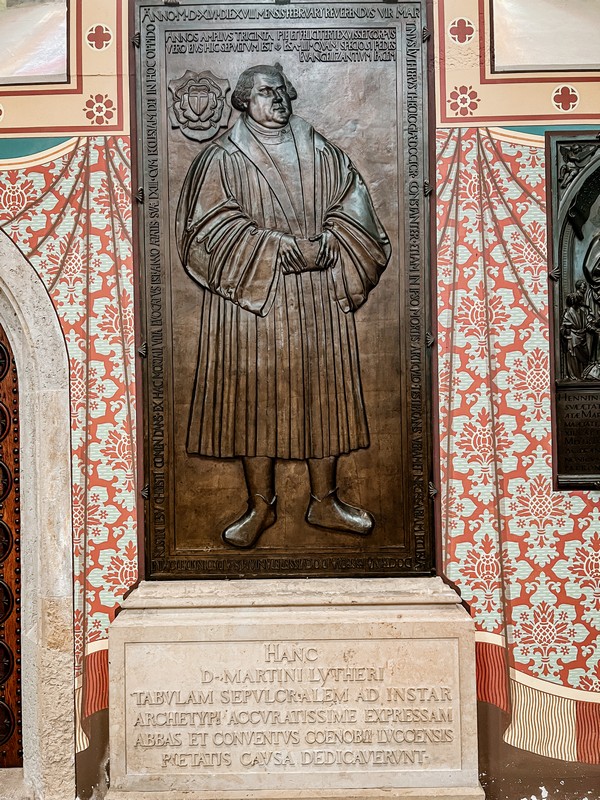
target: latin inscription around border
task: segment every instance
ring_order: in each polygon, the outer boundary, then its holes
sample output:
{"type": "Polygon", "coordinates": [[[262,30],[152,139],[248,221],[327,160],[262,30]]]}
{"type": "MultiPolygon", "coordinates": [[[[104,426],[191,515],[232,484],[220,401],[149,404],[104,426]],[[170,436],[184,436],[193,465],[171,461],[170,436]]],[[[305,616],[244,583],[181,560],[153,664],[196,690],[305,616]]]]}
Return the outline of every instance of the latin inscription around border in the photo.
{"type": "MultiPolygon", "coordinates": [[[[429,491],[431,447],[429,372],[430,368],[427,231],[431,195],[427,194],[427,87],[422,2],[298,4],[207,4],[184,1],[169,7],[160,0],[136,0],[139,167],[140,258],[142,289],[141,328],[144,413],[144,498],[146,502],[148,578],[195,578],[429,574],[432,562],[432,504],[429,491]],[[241,460],[255,434],[240,434],[247,408],[236,390],[221,397],[230,417],[216,415],[213,425],[200,407],[203,398],[216,397],[203,366],[204,344],[230,341],[216,315],[204,315],[205,303],[220,294],[193,277],[179,255],[177,212],[191,164],[234,133],[242,118],[230,99],[239,77],[251,66],[279,63],[294,88],[293,115],[346,154],[368,192],[392,251],[385,270],[367,305],[348,312],[356,328],[357,374],[369,431],[362,447],[330,445],[331,457],[339,460],[338,488],[347,501],[369,511],[376,521],[373,536],[357,539],[333,533],[325,538],[306,518],[310,484],[304,458],[287,457],[286,445],[260,443],[259,452],[279,453],[276,475],[277,519],[250,548],[238,548],[220,535],[245,510],[245,484],[241,460]],[[211,450],[194,426],[202,418],[201,428],[222,434],[236,429],[235,442],[211,450]]],[[[281,375],[286,337],[277,336],[247,361],[248,377],[269,357],[280,365],[264,374],[281,375]]],[[[271,430],[271,402],[286,419],[288,403],[296,416],[296,389],[288,402],[268,392],[257,404],[257,421],[265,417],[271,430]]],[[[336,342],[311,333],[312,340],[322,343],[312,360],[317,367],[297,375],[322,375],[320,363],[342,352],[336,342]]],[[[226,298],[224,309],[252,322],[279,319],[276,313],[248,317],[245,306],[226,298]]],[[[308,407],[317,395],[305,385],[301,425],[313,426],[308,407]]],[[[350,396],[330,370],[325,381],[336,397],[350,396]]],[[[225,370],[239,388],[248,380],[242,367],[225,370]]],[[[331,414],[345,425],[351,417],[331,400],[331,414]]],[[[301,325],[290,352],[299,353],[307,335],[301,325]]],[[[324,308],[337,308],[331,285],[323,296],[324,308]]],[[[315,194],[301,195],[307,209],[317,209],[315,194]]],[[[297,160],[312,174],[303,149],[297,160]]],[[[232,353],[240,354],[242,345],[231,338],[232,353]]],[[[333,436],[319,423],[328,442],[333,436]]],[[[248,418],[248,431],[257,424],[248,418]]]]}

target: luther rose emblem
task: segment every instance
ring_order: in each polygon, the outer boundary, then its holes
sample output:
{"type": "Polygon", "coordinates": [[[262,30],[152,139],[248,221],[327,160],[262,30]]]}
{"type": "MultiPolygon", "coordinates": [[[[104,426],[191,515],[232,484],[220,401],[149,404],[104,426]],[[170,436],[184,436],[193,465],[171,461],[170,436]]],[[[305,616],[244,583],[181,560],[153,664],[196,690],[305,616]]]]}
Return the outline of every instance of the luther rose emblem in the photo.
{"type": "Polygon", "coordinates": [[[209,71],[198,73],[188,70],[181,78],[170,81],[168,87],[174,101],[169,107],[169,118],[173,128],[179,127],[184,135],[191,139],[201,142],[212,139],[220,128],[227,126],[231,113],[231,105],[227,97],[230,87],[228,80],[218,78],[209,71]]]}

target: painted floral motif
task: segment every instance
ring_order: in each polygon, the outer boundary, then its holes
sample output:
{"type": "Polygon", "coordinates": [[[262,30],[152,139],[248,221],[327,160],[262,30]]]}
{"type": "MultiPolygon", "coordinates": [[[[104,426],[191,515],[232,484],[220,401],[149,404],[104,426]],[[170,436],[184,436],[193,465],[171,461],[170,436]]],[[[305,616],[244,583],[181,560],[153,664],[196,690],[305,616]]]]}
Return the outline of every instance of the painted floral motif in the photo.
{"type": "Polygon", "coordinates": [[[447,522],[449,535],[454,536],[463,536],[465,532],[465,523],[464,519],[472,514],[475,509],[472,499],[465,494],[462,481],[455,480],[451,485],[443,487],[442,504],[447,522]]]}
{"type": "Polygon", "coordinates": [[[116,236],[120,239],[130,242],[131,216],[132,212],[131,201],[131,183],[130,174],[125,161],[129,156],[120,150],[118,141],[108,150],[108,155],[111,162],[111,172],[102,177],[98,189],[95,211],[114,227],[116,236]]]}
{"type": "Polygon", "coordinates": [[[483,218],[482,210],[489,205],[489,199],[494,193],[494,184],[490,175],[485,173],[477,172],[470,172],[461,181],[458,189],[462,212],[464,213],[468,210],[479,212],[479,216],[471,219],[476,219],[478,224],[470,229],[473,232],[480,232],[483,218]]]}
{"type": "Polygon", "coordinates": [[[9,171],[0,175],[0,223],[11,222],[11,226],[17,227],[21,223],[31,219],[29,208],[36,198],[39,192],[33,180],[15,171],[9,171]]]}
{"type": "Polygon", "coordinates": [[[464,18],[456,18],[449,24],[448,31],[450,37],[454,42],[461,45],[469,42],[473,39],[475,32],[475,27],[471,20],[464,18]]]}
{"type": "Polygon", "coordinates": [[[471,423],[459,421],[460,433],[456,439],[457,451],[463,454],[461,461],[460,472],[466,467],[473,482],[477,487],[476,496],[481,496],[482,492],[487,492],[493,483],[496,476],[496,466],[502,456],[508,454],[513,444],[513,440],[502,421],[493,426],[489,411],[485,408],[481,408],[471,423]]]}
{"type": "Polygon", "coordinates": [[[486,612],[492,611],[496,601],[496,595],[500,586],[501,569],[495,542],[490,534],[486,534],[482,537],[477,549],[472,548],[466,555],[461,570],[463,578],[468,581],[473,594],[480,592],[483,598],[480,602],[486,612]]]}
{"type": "Polygon", "coordinates": [[[543,439],[547,433],[545,422],[548,418],[550,397],[549,388],[550,384],[549,361],[547,349],[535,348],[525,355],[518,353],[513,356],[507,356],[507,371],[502,374],[502,385],[508,390],[510,399],[516,408],[521,407],[523,411],[525,431],[537,439],[543,439]]]}
{"type": "Polygon", "coordinates": [[[127,351],[131,351],[134,344],[134,323],[133,300],[130,295],[126,290],[122,290],[120,295],[118,304],[112,303],[107,304],[104,308],[103,317],[98,327],[112,345],[119,346],[123,345],[127,351]]]}
{"type": "Polygon", "coordinates": [[[600,661],[597,661],[592,671],[588,675],[582,674],[579,681],[579,687],[585,691],[600,693],[600,661]]]}
{"type": "Polygon", "coordinates": [[[83,487],[75,485],[72,488],[72,504],[73,544],[75,558],[81,558],[85,550],[86,540],[86,512],[83,487]]]}
{"type": "Polygon", "coordinates": [[[103,50],[109,47],[112,42],[113,37],[111,29],[107,25],[101,24],[96,24],[89,28],[86,35],[86,42],[92,49],[99,50],[103,50]]]}
{"type": "Polygon", "coordinates": [[[600,630],[600,533],[596,530],[586,533],[586,540],[582,543],[575,541],[570,541],[565,544],[564,550],[566,558],[557,562],[554,568],[555,574],[566,581],[569,594],[576,598],[580,598],[585,612],[582,617],[593,628],[600,630]]]}
{"type": "Polygon", "coordinates": [[[488,512],[482,515],[477,521],[470,523],[467,537],[470,541],[455,539],[452,546],[455,554],[453,561],[447,563],[447,576],[461,587],[462,598],[469,604],[472,614],[478,619],[481,629],[492,633],[502,624],[502,591],[500,565],[501,558],[498,546],[498,519],[488,512]]]}
{"type": "Polygon", "coordinates": [[[586,638],[587,632],[581,624],[573,624],[575,609],[565,605],[558,607],[543,600],[532,608],[518,607],[514,609],[516,623],[513,627],[513,632],[516,653],[522,657],[524,662],[530,664],[535,675],[544,679],[556,681],[563,664],[574,661],[578,653],[576,644],[586,638]]]}
{"type": "Polygon", "coordinates": [[[567,85],[557,87],[553,92],[552,97],[552,102],[557,110],[565,112],[573,111],[579,105],[579,95],[577,91],[574,87],[567,85]]]}
{"type": "Polygon", "coordinates": [[[109,124],[113,119],[115,115],[115,107],[114,103],[107,94],[101,94],[99,93],[90,97],[87,101],[84,108],[86,118],[97,125],[109,124]]]}
{"type": "MultiPolygon", "coordinates": [[[[523,147],[521,152],[519,161],[516,165],[516,176],[526,187],[536,187],[544,182],[544,158],[543,149],[536,147],[523,147]]],[[[545,228],[542,227],[543,232],[545,237],[545,228]]]]}
{"type": "Polygon", "coordinates": [[[453,89],[449,94],[449,104],[450,110],[459,116],[465,117],[472,115],[477,109],[481,100],[472,86],[462,85],[453,89]]]}
{"type": "Polygon", "coordinates": [[[501,579],[503,586],[506,599],[513,602],[526,594],[526,580],[533,574],[533,567],[524,555],[520,542],[511,541],[503,542],[502,556],[503,554],[503,567],[501,579]]]}
{"type": "Polygon", "coordinates": [[[120,597],[137,579],[137,549],[133,542],[129,542],[121,553],[114,556],[108,564],[103,576],[107,586],[111,587],[116,590],[115,594],[120,597]]]}
{"type": "Polygon", "coordinates": [[[455,324],[464,337],[468,351],[473,358],[482,358],[488,353],[488,342],[491,335],[498,337],[511,321],[510,307],[503,296],[498,295],[489,299],[489,303],[484,296],[484,286],[480,283],[471,294],[462,293],[455,318],[455,324]]]}
{"type": "Polygon", "coordinates": [[[45,258],[49,268],[47,274],[55,278],[60,274],[62,279],[56,283],[55,291],[56,303],[71,322],[82,320],[86,312],[86,301],[84,289],[84,272],[79,240],[73,240],[69,236],[58,241],[58,247],[52,247],[45,258]]]}
{"type": "Polygon", "coordinates": [[[555,520],[565,514],[565,500],[561,494],[552,492],[551,481],[549,477],[536,474],[528,484],[522,483],[518,485],[515,498],[509,506],[509,510],[522,520],[523,526],[533,526],[539,528],[554,524],[555,520]]]}
{"type": "Polygon", "coordinates": [[[545,222],[533,220],[528,230],[526,238],[517,228],[511,235],[511,252],[515,266],[531,286],[531,291],[540,296],[544,294],[547,289],[547,281],[548,267],[546,255],[546,229],[545,222]]]}

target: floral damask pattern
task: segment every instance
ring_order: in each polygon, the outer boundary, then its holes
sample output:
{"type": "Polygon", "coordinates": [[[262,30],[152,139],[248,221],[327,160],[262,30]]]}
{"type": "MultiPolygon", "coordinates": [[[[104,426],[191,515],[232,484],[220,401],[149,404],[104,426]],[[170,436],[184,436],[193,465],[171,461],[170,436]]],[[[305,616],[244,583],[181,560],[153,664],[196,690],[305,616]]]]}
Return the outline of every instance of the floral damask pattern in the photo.
{"type": "Polygon", "coordinates": [[[597,492],[553,492],[550,402],[549,342],[544,163],[544,148],[497,139],[485,129],[438,130],[438,318],[442,516],[445,570],[469,604],[479,630],[507,642],[508,665],[525,677],[590,692],[600,692],[600,517],[597,492]]]}
{"type": "Polygon", "coordinates": [[[531,607],[515,606],[513,610],[513,630],[514,650],[519,662],[530,665],[537,675],[547,680],[557,680],[563,666],[576,660],[578,653],[577,644],[587,638],[587,631],[583,625],[573,623],[576,616],[575,608],[568,604],[555,605],[542,599],[538,604],[531,607]]]}
{"type": "MultiPolygon", "coordinates": [[[[76,677],[80,681],[85,667],[87,646],[106,640],[107,628],[122,596],[137,579],[137,551],[135,477],[134,337],[131,216],[130,151],[127,137],[82,139],[71,152],[45,165],[0,173],[0,225],[30,261],[47,288],[56,309],[64,334],[70,360],[73,498],[73,541],[75,584],[76,677]]],[[[106,707],[106,694],[96,699],[96,706],[106,707]]],[[[104,95],[93,99],[110,109],[104,95]]],[[[88,692],[96,697],[94,688],[88,680],[88,692]]]]}
{"type": "Polygon", "coordinates": [[[587,623],[589,627],[600,632],[600,533],[590,525],[582,531],[583,540],[570,540],[565,543],[564,552],[564,558],[557,561],[553,568],[555,575],[565,582],[569,595],[580,600],[583,609],[582,620],[587,623]]]}

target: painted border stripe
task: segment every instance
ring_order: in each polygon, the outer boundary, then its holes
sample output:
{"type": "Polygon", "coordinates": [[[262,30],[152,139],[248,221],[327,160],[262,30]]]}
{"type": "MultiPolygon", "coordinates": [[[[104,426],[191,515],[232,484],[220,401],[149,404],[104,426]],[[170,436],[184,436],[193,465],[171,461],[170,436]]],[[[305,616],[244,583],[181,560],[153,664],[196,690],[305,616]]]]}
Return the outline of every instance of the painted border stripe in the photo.
{"type": "Polygon", "coordinates": [[[545,146],[545,140],[544,136],[533,134],[527,134],[521,131],[513,131],[506,128],[498,127],[489,127],[488,132],[493,139],[511,144],[523,145],[540,148],[545,146]]]}
{"type": "Polygon", "coordinates": [[[75,690],[75,752],[78,753],[87,749],[89,745],[89,740],[82,726],[81,719],[81,711],[83,691],[83,687],[76,683],[75,690]]]}
{"type": "Polygon", "coordinates": [[[577,752],[578,760],[584,763],[595,764],[600,764],[600,705],[584,702],[576,702],[576,724],[577,752]]]}
{"type": "Polygon", "coordinates": [[[511,668],[510,671],[510,677],[516,683],[530,687],[542,693],[581,702],[600,704],[600,693],[586,691],[544,681],[511,668]]]}
{"type": "Polygon", "coordinates": [[[505,648],[506,646],[506,637],[502,634],[488,633],[490,632],[476,630],[475,634],[475,638],[476,642],[490,644],[505,648]]]}
{"type": "Polygon", "coordinates": [[[512,681],[511,692],[513,707],[512,720],[503,737],[506,744],[546,757],[568,761],[578,761],[576,739],[576,702],[571,699],[544,693],[525,685],[512,681]]]}
{"type": "Polygon", "coordinates": [[[85,663],[85,690],[83,714],[84,719],[97,712],[108,707],[108,649],[101,649],[86,656],[85,663]]]}
{"type": "Polygon", "coordinates": [[[496,645],[482,642],[476,642],[476,674],[477,696],[480,701],[491,703],[506,712],[510,712],[510,702],[508,686],[508,667],[506,650],[496,645]]]}
{"type": "Polygon", "coordinates": [[[25,169],[48,163],[57,159],[69,153],[77,147],[79,142],[79,137],[73,137],[61,144],[43,151],[25,156],[8,159],[0,159],[0,170],[6,170],[25,169]]]}

